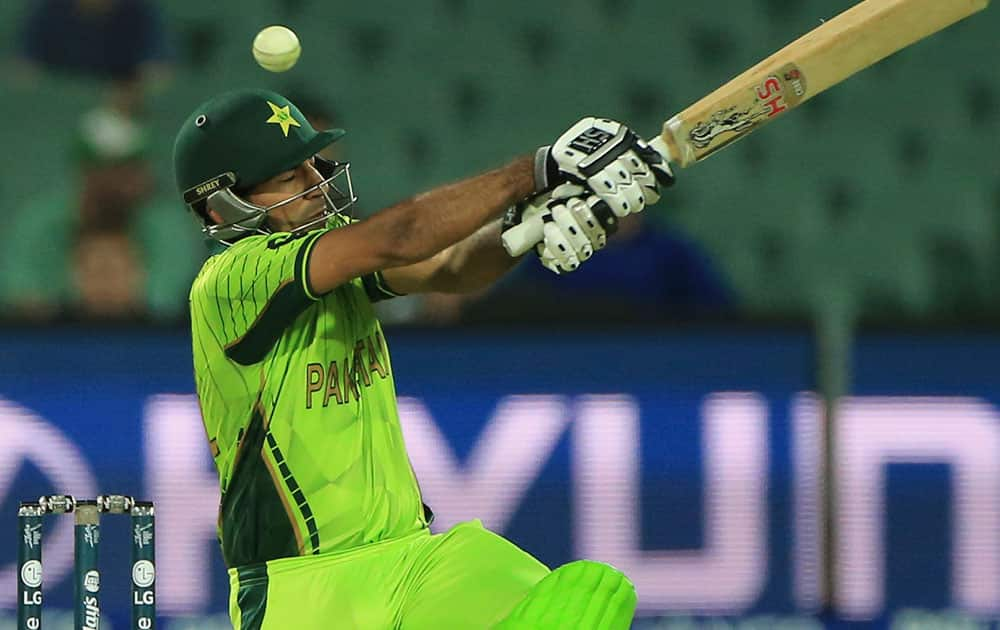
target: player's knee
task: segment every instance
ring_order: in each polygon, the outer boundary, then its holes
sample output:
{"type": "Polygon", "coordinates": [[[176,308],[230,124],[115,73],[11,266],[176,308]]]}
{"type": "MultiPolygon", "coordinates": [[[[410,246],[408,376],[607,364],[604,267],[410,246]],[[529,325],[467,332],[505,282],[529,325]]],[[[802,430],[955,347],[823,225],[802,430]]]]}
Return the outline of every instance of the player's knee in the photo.
{"type": "Polygon", "coordinates": [[[583,615],[581,621],[592,620],[596,625],[581,627],[606,628],[628,628],[633,616],[637,600],[634,585],[623,573],[608,564],[585,560],[579,560],[560,567],[552,573],[561,574],[560,578],[565,584],[566,594],[572,598],[579,598],[582,604],[583,615]]]}
{"type": "Polygon", "coordinates": [[[608,564],[587,560],[578,560],[559,567],[550,574],[546,579],[551,579],[559,585],[559,589],[572,593],[605,599],[613,597],[617,593],[629,592],[633,598],[635,593],[633,584],[624,574],[608,564]]]}
{"type": "Polygon", "coordinates": [[[504,629],[545,627],[587,630],[615,630],[629,628],[636,605],[636,595],[634,587],[625,575],[607,564],[584,560],[580,560],[559,567],[537,584],[507,618],[497,627],[504,629]]]}

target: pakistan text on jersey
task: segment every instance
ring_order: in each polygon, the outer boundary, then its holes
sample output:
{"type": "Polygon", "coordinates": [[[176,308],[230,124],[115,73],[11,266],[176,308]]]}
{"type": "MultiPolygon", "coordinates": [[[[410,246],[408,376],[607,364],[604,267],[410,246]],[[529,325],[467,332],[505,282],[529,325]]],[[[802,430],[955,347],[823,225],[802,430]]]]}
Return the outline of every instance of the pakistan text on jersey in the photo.
{"type": "Polygon", "coordinates": [[[386,360],[385,346],[381,333],[377,331],[371,335],[357,341],[351,354],[343,359],[332,361],[327,365],[320,363],[308,363],[305,368],[306,408],[310,410],[322,395],[322,407],[327,407],[333,399],[338,404],[350,403],[352,395],[358,401],[361,395],[360,386],[370,387],[374,376],[384,379],[389,375],[389,365],[386,360]]]}

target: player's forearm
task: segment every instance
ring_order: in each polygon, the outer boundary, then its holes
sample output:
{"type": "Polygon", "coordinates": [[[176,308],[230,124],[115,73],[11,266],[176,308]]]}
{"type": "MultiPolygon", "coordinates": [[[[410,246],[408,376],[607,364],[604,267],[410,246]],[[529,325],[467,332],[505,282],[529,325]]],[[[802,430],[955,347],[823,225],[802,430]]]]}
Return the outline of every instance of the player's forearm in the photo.
{"type": "Polygon", "coordinates": [[[488,287],[517,265],[521,258],[512,258],[503,247],[500,239],[501,221],[496,220],[488,224],[466,239],[455,245],[448,253],[447,259],[434,275],[430,283],[430,290],[447,293],[463,293],[476,291],[488,287]]]}
{"type": "MultiPolygon", "coordinates": [[[[490,221],[499,218],[508,207],[534,191],[533,160],[529,157],[520,158],[505,166],[459,182],[439,187],[399,203],[376,214],[369,220],[377,222],[393,236],[395,264],[386,266],[404,265],[428,259],[446,248],[466,239],[490,221]]],[[[500,249],[499,235],[495,242],[500,249]]]]}

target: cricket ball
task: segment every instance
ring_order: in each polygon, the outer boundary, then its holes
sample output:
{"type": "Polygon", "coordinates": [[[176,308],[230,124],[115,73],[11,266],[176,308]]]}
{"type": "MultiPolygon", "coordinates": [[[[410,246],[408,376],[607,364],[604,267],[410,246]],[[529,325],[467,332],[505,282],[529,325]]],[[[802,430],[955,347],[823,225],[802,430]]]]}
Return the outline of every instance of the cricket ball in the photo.
{"type": "Polygon", "coordinates": [[[272,25],[261,30],[253,40],[252,52],[255,59],[262,68],[272,72],[285,72],[295,65],[301,53],[301,46],[297,35],[289,28],[279,25],[272,25]]]}

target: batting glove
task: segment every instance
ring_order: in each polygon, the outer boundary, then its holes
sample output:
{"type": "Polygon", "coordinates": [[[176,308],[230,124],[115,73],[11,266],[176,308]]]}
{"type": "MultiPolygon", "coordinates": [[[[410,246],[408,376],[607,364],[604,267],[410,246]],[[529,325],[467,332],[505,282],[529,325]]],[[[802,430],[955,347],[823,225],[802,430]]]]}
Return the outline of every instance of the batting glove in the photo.
{"type": "Polygon", "coordinates": [[[665,158],[623,124],[606,118],[586,117],[574,124],[551,145],[538,148],[535,159],[535,182],[537,191],[546,191],[566,181],[587,186],[610,207],[616,216],[621,217],[640,211],[660,198],[660,187],[673,185],[674,176],[665,158]]]}
{"type": "Polygon", "coordinates": [[[510,208],[505,216],[503,229],[504,233],[525,221],[542,224],[542,237],[534,248],[543,266],[557,274],[567,273],[575,270],[595,252],[605,247],[608,237],[618,229],[618,218],[603,200],[586,188],[575,184],[565,183],[551,191],[521,202],[510,208]]]}

